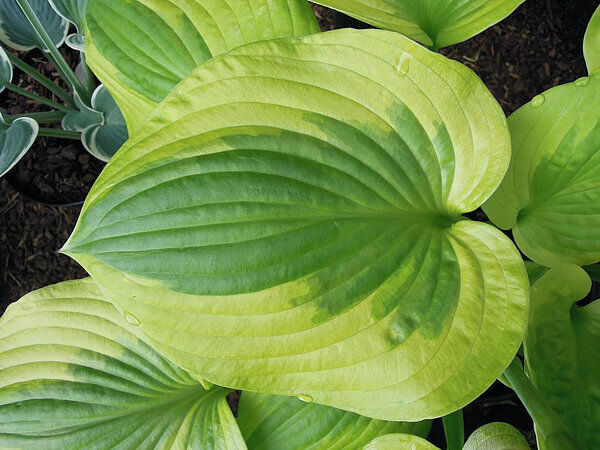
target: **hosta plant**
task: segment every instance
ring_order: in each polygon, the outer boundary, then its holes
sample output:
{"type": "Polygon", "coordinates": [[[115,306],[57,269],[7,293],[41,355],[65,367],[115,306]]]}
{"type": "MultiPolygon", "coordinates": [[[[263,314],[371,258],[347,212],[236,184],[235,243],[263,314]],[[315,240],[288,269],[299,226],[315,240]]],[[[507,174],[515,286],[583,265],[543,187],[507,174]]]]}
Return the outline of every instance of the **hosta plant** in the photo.
{"type": "Polygon", "coordinates": [[[49,136],[80,140],[85,148],[96,158],[107,161],[127,139],[128,133],[124,120],[115,102],[103,85],[97,86],[87,65],[83,51],[83,32],[86,2],[79,0],[64,1],[58,0],[7,0],[0,3],[0,41],[12,49],[24,52],[35,48],[42,51],[71,90],[65,90],[10,51],[0,48],[0,91],[7,89],[50,108],[47,112],[24,112],[14,115],[5,115],[0,126],[0,136],[7,135],[0,139],[0,177],[9,171],[28,150],[37,136],[49,136]],[[69,28],[69,21],[74,23],[80,31],[77,35],[69,35],[66,42],[72,47],[80,51],[80,63],[74,72],[58,49],[63,43],[69,28]],[[41,96],[13,83],[13,66],[25,73],[47,90],[53,98],[41,96]],[[37,124],[61,124],[60,128],[41,127],[37,124]]]}
{"type": "MultiPolygon", "coordinates": [[[[10,307],[0,322],[0,443],[5,446],[165,448],[436,448],[426,440],[431,418],[442,417],[449,449],[528,448],[524,437],[508,424],[488,423],[465,440],[461,410],[499,378],[515,390],[532,416],[540,449],[593,448],[598,439],[599,402],[597,301],[585,306],[574,304],[589,292],[590,279],[577,265],[598,263],[599,117],[595,93],[599,81],[592,76],[539,95],[508,119],[483,83],[468,69],[391,30],[344,30],[320,33],[307,3],[300,0],[229,2],[224,0],[90,1],[85,31],[88,62],[123,111],[131,137],[110,161],[90,192],[72,236],[62,250],[85,268],[92,277],[35,291],[10,307]],[[236,423],[224,400],[231,389],[243,390],[236,423]],[[470,220],[466,215],[482,206],[494,224],[470,220]],[[510,238],[492,224],[513,231],[518,248],[535,262],[526,263],[510,238]],[[515,355],[522,344],[525,366],[515,355]]],[[[598,36],[594,18],[585,39],[586,58],[593,67],[598,36]]]]}

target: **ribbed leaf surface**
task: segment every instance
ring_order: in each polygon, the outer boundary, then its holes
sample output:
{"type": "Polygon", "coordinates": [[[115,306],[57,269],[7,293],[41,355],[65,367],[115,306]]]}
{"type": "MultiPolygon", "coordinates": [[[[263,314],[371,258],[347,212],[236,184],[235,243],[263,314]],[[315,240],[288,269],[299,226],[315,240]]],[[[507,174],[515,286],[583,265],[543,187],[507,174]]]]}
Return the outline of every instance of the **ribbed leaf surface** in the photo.
{"type": "Polygon", "coordinates": [[[320,31],[309,4],[304,0],[136,0],[129,1],[95,0],[88,5],[86,45],[86,54],[88,63],[119,104],[131,132],[173,88],[197,66],[214,56],[246,43],[280,37],[303,36],[320,31]]]}
{"type": "Polygon", "coordinates": [[[427,437],[432,423],[428,421],[415,423],[391,422],[372,419],[342,410],[303,401],[293,397],[275,396],[243,392],[239,406],[238,422],[243,436],[249,449],[277,449],[281,450],[312,449],[334,450],[339,449],[361,449],[374,438],[389,433],[406,433],[427,437]]]}
{"type": "Polygon", "coordinates": [[[600,110],[597,106],[600,99],[600,76],[592,76],[554,88],[538,96],[509,117],[509,125],[512,137],[513,153],[510,168],[500,187],[484,206],[484,210],[495,224],[504,229],[513,229],[515,239],[520,249],[535,262],[547,266],[563,263],[573,263],[579,265],[591,264],[600,260],[600,155],[600,110]]]}
{"type": "Polygon", "coordinates": [[[318,0],[317,3],[336,9],[358,19],[378,27],[399,32],[428,46],[443,47],[464,41],[472,37],[503,19],[515,10],[525,0],[318,0]]]}
{"type": "Polygon", "coordinates": [[[530,450],[530,446],[525,438],[517,429],[506,423],[494,422],[482,426],[473,432],[465,444],[463,450],[530,450]]]}
{"type": "Polygon", "coordinates": [[[7,448],[113,449],[196,448],[241,449],[245,446],[225,399],[226,389],[215,387],[207,391],[185,372],[166,360],[148,345],[136,326],[135,318],[129,314],[121,315],[112,304],[103,299],[95,283],[88,279],[63,283],[33,292],[9,307],[0,321],[0,447],[7,448]]]}
{"type": "Polygon", "coordinates": [[[471,71],[393,32],[347,30],[300,39],[251,44],[203,65],[179,85],[110,163],[92,190],[75,231],[65,249],[85,267],[123,308],[136,313],[142,328],[170,359],[220,385],[262,392],[313,397],[314,401],[382,419],[417,420],[450,412],[475,398],[502,372],[518,348],[525,326],[528,289],[526,272],[516,249],[502,233],[486,224],[467,221],[459,214],[477,208],[497,187],[507,167],[510,153],[505,119],[497,103],[471,71]]]}

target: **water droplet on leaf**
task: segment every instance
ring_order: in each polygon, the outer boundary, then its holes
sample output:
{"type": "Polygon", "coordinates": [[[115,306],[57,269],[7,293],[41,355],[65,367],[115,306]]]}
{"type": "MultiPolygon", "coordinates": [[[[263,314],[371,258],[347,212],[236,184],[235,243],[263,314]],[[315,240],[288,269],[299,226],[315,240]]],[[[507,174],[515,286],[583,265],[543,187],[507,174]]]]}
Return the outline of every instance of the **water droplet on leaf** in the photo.
{"type": "Polygon", "coordinates": [[[396,70],[398,74],[402,76],[406,76],[408,74],[410,67],[410,56],[405,53],[403,53],[398,62],[396,65],[396,70]]]}
{"type": "Polygon", "coordinates": [[[582,77],[575,81],[575,85],[579,87],[584,87],[588,85],[590,81],[591,80],[587,77],[582,77]]]}
{"type": "Polygon", "coordinates": [[[127,322],[131,325],[135,326],[139,326],[140,325],[140,321],[137,317],[130,313],[126,311],[124,313],[124,317],[127,322]]]}
{"type": "Polygon", "coordinates": [[[543,105],[545,101],[545,96],[542,94],[538,94],[540,95],[536,95],[531,101],[531,103],[532,107],[537,108],[543,105]]]}
{"type": "Polygon", "coordinates": [[[301,401],[306,402],[304,403],[309,403],[313,402],[313,398],[311,396],[303,394],[301,394],[296,397],[301,401]]]}

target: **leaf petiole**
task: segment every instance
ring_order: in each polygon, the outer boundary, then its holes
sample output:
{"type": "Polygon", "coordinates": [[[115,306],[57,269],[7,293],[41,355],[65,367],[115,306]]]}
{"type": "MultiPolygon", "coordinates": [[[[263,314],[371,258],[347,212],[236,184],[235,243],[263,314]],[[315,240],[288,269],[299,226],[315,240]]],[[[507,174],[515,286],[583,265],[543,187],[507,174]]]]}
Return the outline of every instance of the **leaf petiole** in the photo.
{"type": "Polygon", "coordinates": [[[61,111],[68,112],[72,109],[65,105],[61,104],[42,96],[35,94],[24,89],[12,83],[3,83],[5,88],[14,92],[20,95],[24,96],[58,110],[61,111]]]}
{"type": "Polygon", "coordinates": [[[18,58],[9,52],[6,52],[11,63],[16,67],[34,79],[53,93],[71,107],[75,108],[76,106],[72,97],[68,92],[57,85],[48,78],[23,61],[18,58]]]}
{"type": "Polygon", "coordinates": [[[459,410],[447,415],[442,418],[444,430],[447,446],[447,450],[462,450],[464,443],[464,425],[462,409],[459,410]]]}
{"type": "Polygon", "coordinates": [[[38,136],[54,137],[61,138],[76,140],[81,140],[81,133],[52,128],[39,128],[38,136]]]}
{"type": "Polygon", "coordinates": [[[91,98],[89,93],[83,86],[54,44],[51,38],[43,26],[32,7],[27,0],[17,0],[26,17],[45,46],[44,52],[48,58],[54,65],[56,69],[60,74],[72,87],[86,105],[90,105],[91,98]]]}

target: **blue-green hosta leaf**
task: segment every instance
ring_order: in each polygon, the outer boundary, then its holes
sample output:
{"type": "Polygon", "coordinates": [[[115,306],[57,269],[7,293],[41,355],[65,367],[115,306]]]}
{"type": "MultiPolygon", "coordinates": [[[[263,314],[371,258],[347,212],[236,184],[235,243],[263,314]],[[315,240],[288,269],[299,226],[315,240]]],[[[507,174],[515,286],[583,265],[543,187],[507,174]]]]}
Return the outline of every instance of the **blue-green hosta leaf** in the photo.
{"type": "Polygon", "coordinates": [[[96,0],[89,5],[88,12],[86,52],[90,66],[98,77],[117,100],[131,132],[148,116],[151,111],[183,78],[204,61],[245,43],[280,37],[305,36],[319,31],[318,23],[306,0],[173,0],[169,1],[149,0],[134,0],[125,2],[110,0],[96,0]]]}
{"type": "Polygon", "coordinates": [[[524,343],[527,370],[533,383],[550,404],[562,420],[578,443],[578,448],[585,450],[596,449],[600,440],[600,430],[598,423],[600,416],[600,301],[597,300],[582,308],[575,303],[586,296],[590,289],[591,281],[588,275],[579,267],[567,265],[553,267],[536,283],[532,286],[530,319],[524,343]]]}
{"type": "MultiPolygon", "coordinates": [[[[24,51],[36,48],[45,49],[45,46],[24,14],[16,0],[2,0],[0,3],[0,41],[17,50],[24,51]]],[[[68,30],[68,22],[58,15],[47,0],[28,0],[50,37],[57,47],[62,45],[68,30]]]]}
{"type": "Polygon", "coordinates": [[[85,48],[85,38],[83,34],[71,34],[65,38],[65,41],[66,45],[75,50],[82,52],[84,52],[85,48]]]}
{"type": "Polygon", "coordinates": [[[584,46],[584,55],[589,73],[593,73],[600,70],[600,5],[593,15],[585,34],[583,46],[584,46]]]}
{"type": "Polygon", "coordinates": [[[276,449],[280,450],[313,449],[333,450],[338,449],[361,449],[374,438],[389,433],[407,433],[427,437],[431,426],[431,421],[416,422],[391,422],[372,419],[342,410],[303,401],[293,397],[276,396],[244,392],[240,400],[238,423],[243,436],[249,449],[276,449]]]}
{"type": "Polygon", "coordinates": [[[517,429],[506,423],[494,422],[482,426],[473,432],[465,444],[462,450],[530,450],[530,446],[525,438],[517,429]]]}
{"type": "Polygon", "coordinates": [[[508,238],[490,225],[465,220],[460,214],[477,208],[498,186],[510,159],[509,138],[503,113],[485,86],[470,70],[393,32],[344,30],[293,40],[279,40],[246,45],[202,65],[177,87],[112,160],[92,190],[75,231],[64,250],[76,258],[125,309],[133,311],[154,343],[178,364],[220,385],[273,394],[311,396],[314,401],[380,419],[416,421],[449,413],[471,401],[497,378],[517,351],[523,335],[527,311],[528,283],[522,259],[508,238]]]}
{"type": "Polygon", "coordinates": [[[66,37],[65,42],[69,47],[79,51],[84,51],[84,36],[86,12],[88,0],[48,0],[56,12],[61,16],[76,26],[78,32],[70,35],[66,37]]]}
{"type": "Polygon", "coordinates": [[[241,435],[225,399],[227,390],[215,386],[207,392],[199,382],[165,359],[146,343],[133,318],[127,314],[121,315],[112,304],[104,299],[93,281],[86,279],[63,283],[35,291],[9,307],[0,322],[0,447],[5,448],[58,448],[62,449],[97,448],[151,449],[155,448],[240,449],[245,448],[241,435]]]}
{"type": "Polygon", "coordinates": [[[36,139],[39,127],[36,121],[30,118],[19,118],[7,124],[0,113],[0,177],[6,174],[26,153],[36,139]]]}
{"type": "Polygon", "coordinates": [[[397,433],[393,433],[376,438],[364,447],[364,450],[438,450],[440,449],[421,437],[409,434],[397,433]]]}
{"type": "Polygon", "coordinates": [[[104,86],[100,85],[95,91],[91,100],[91,108],[87,106],[76,97],[76,102],[79,110],[68,113],[62,121],[63,129],[82,132],[82,142],[84,146],[92,155],[101,160],[108,161],[129,137],[125,121],[116,103],[104,86]]]}
{"type": "Polygon", "coordinates": [[[512,137],[513,153],[510,168],[500,187],[483,208],[493,222],[503,229],[513,229],[515,239],[520,249],[535,262],[547,266],[563,263],[571,263],[579,265],[591,264],[600,260],[600,106],[600,77],[586,77],[575,82],[553,88],[537,97],[510,116],[509,125],[512,137]]]}
{"type": "Polygon", "coordinates": [[[85,28],[85,19],[88,0],[47,0],[56,12],[65,19],[74,24],[79,32],[83,32],[85,28]]]}
{"type": "Polygon", "coordinates": [[[381,28],[397,31],[428,46],[443,47],[464,41],[474,36],[508,16],[525,0],[318,0],[315,2],[343,12],[353,17],[381,28]]]}
{"type": "Polygon", "coordinates": [[[0,46],[0,93],[4,90],[6,85],[12,81],[13,73],[12,63],[10,61],[4,49],[0,46]]]}

